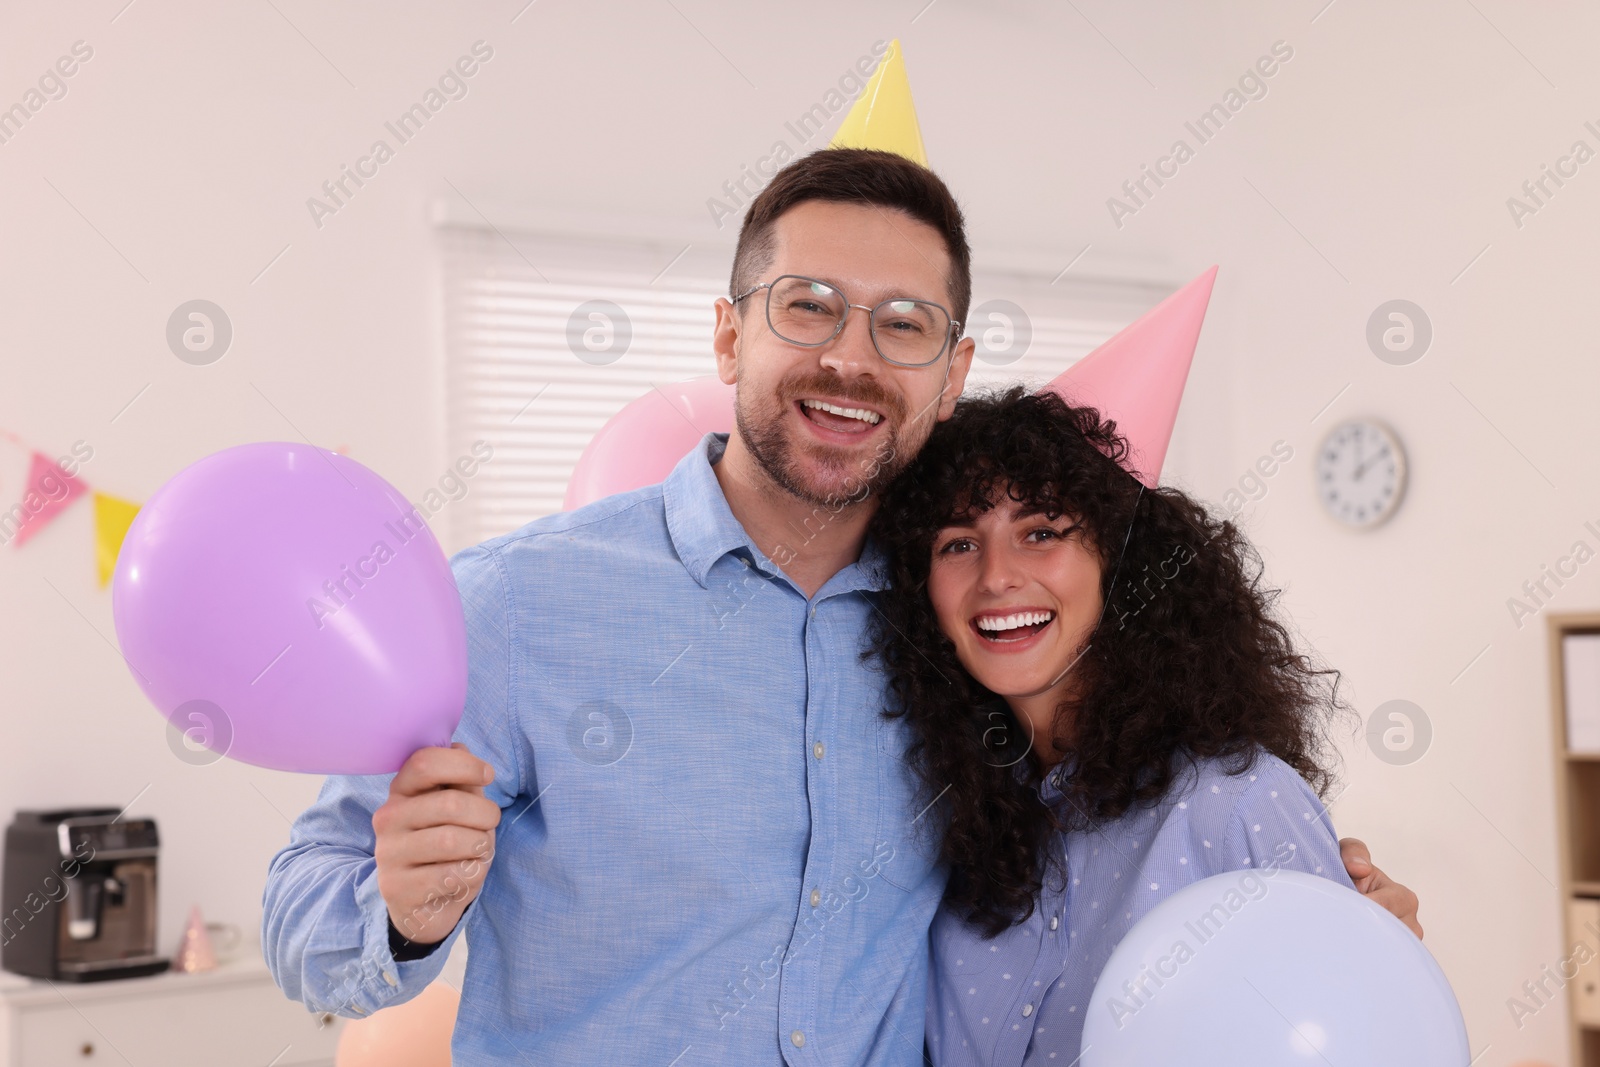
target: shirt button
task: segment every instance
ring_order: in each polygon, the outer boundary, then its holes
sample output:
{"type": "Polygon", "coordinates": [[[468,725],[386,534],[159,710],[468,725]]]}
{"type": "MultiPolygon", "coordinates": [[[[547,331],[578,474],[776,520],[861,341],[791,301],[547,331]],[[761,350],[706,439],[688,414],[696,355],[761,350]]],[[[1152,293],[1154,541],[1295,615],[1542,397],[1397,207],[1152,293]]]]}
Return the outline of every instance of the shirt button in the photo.
{"type": "Polygon", "coordinates": [[[1024,1006],[1021,1013],[1025,1018],[1031,1016],[1033,1009],[1033,1005],[1030,1003],[1024,1006]]]}
{"type": "Polygon", "coordinates": [[[795,1047],[800,1048],[804,1046],[805,1042],[805,1036],[802,1030],[794,1030],[791,1035],[791,1041],[795,1047]]]}
{"type": "Polygon", "coordinates": [[[819,741],[813,745],[814,757],[820,760],[824,757],[825,748],[823,743],[819,741]]]}
{"type": "Polygon", "coordinates": [[[1052,915],[1049,926],[1052,931],[1058,929],[1059,922],[1058,917],[1052,915]]]}
{"type": "Polygon", "coordinates": [[[384,971],[382,974],[385,981],[392,987],[397,987],[398,983],[396,978],[390,971],[384,971]]]}
{"type": "Polygon", "coordinates": [[[820,906],[821,898],[820,889],[813,889],[810,895],[810,903],[813,908],[820,906]]]}

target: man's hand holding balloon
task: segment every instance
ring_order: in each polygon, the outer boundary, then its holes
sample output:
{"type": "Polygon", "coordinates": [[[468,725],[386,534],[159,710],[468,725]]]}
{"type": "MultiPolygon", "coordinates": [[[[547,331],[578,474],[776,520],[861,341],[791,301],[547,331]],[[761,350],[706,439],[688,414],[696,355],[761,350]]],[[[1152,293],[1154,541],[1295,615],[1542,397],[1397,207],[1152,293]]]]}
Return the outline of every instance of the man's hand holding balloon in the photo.
{"type": "Polygon", "coordinates": [[[500,808],[485,796],[484,788],[494,777],[493,767],[457,742],[448,748],[426,747],[410,756],[391,782],[388,801],[373,813],[378,886],[395,929],[410,942],[434,944],[448,935],[480,891],[492,861],[500,808]]]}

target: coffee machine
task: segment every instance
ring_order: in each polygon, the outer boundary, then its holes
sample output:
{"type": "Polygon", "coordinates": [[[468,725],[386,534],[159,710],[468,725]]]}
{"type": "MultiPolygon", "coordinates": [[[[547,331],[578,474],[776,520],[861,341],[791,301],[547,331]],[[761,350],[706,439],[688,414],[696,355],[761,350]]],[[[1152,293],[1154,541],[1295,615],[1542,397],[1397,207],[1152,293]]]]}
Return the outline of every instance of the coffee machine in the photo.
{"type": "Polygon", "coordinates": [[[171,961],[156,954],[158,833],[153,819],[124,819],[117,808],[84,808],[49,811],[18,811],[6,831],[3,870],[0,879],[0,967],[19,975],[56,980],[89,981],[153,974],[167,969],[171,961]]]}

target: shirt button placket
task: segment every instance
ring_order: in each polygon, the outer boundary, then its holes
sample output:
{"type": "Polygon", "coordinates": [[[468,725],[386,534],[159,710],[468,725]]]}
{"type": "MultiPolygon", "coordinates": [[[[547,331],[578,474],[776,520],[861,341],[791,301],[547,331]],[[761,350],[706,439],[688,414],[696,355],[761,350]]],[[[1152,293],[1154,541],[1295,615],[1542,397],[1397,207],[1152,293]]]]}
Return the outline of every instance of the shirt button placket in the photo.
{"type": "MultiPolygon", "coordinates": [[[[806,732],[814,738],[822,727],[819,717],[828,695],[818,684],[826,675],[818,669],[826,651],[822,632],[816,625],[817,606],[813,605],[807,610],[805,630],[806,662],[807,671],[806,732]]],[[[796,978],[802,979],[792,990],[785,990],[785,1001],[793,993],[797,1003],[814,1004],[818,994],[813,982],[804,979],[806,967],[797,968],[796,978]]],[[[819,847],[814,838],[808,863],[819,863],[825,866],[831,860],[819,847]]],[[[788,1038],[795,1049],[805,1048],[807,1036],[803,1029],[793,1029],[788,1038]]],[[[807,898],[813,908],[819,907],[821,903],[820,886],[813,886],[807,898]]],[[[821,740],[815,740],[810,750],[817,761],[823,760],[825,747],[821,740]]],[[[817,793],[814,787],[811,791],[814,823],[817,817],[816,800],[817,793]]]]}

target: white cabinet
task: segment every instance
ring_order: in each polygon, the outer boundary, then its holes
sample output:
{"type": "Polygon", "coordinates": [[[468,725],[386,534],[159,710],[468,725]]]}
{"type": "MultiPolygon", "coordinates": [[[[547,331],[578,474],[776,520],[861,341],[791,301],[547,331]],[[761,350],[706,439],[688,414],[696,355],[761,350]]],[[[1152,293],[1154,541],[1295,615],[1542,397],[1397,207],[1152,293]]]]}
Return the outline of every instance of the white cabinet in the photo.
{"type": "Polygon", "coordinates": [[[267,1067],[331,1067],[343,1019],[308,1011],[279,992],[260,957],[249,957],[197,975],[176,973],[95,983],[47,982],[0,974],[0,1067],[267,1067]]]}

